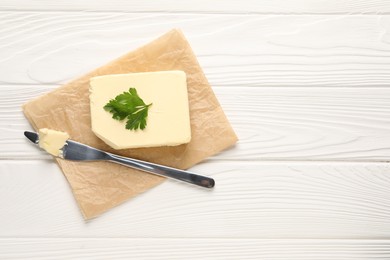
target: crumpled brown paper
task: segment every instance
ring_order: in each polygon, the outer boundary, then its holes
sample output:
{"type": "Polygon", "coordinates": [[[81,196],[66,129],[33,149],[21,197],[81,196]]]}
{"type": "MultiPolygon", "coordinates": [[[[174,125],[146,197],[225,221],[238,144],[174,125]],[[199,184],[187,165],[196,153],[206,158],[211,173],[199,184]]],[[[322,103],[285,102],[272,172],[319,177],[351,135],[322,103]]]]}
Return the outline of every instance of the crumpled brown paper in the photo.
{"type": "MultiPolygon", "coordinates": [[[[23,108],[25,115],[35,129],[44,127],[67,132],[72,139],[113,153],[183,169],[188,168],[208,157],[213,155],[234,144],[237,138],[215,96],[189,44],[179,30],[173,30],[150,43],[111,62],[68,84],[25,104],[23,108]],[[157,71],[163,70],[182,70],[186,72],[188,88],[191,123],[192,138],[189,144],[172,147],[164,147],[115,150],[108,146],[91,132],[89,100],[89,79],[94,76],[134,72],[157,71]]],[[[60,159],[56,159],[68,181],[85,218],[90,219],[138,194],[143,192],[161,183],[164,178],[108,162],[73,162],[60,159]]]]}

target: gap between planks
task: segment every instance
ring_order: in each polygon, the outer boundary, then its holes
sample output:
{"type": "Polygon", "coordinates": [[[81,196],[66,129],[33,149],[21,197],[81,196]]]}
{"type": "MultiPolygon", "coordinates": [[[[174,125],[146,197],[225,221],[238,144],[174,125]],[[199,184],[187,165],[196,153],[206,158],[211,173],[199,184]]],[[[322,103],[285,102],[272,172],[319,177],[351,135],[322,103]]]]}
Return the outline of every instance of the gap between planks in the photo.
{"type": "MultiPolygon", "coordinates": [[[[324,160],[317,159],[313,160],[307,159],[296,159],[298,160],[280,158],[280,159],[275,158],[269,159],[225,159],[216,157],[214,158],[209,158],[199,163],[205,163],[214,161],[222,163],[226,162],[241,163],[239,162],[246,163],[251,163],[262,164],[260,163],[269,164],[293,164],[295,163],[300,164],[304,163],[309,165],[314,164],[319,164],[323,165],[332,164],[381,164],[386,164],[390,163],[390,159],[388,160],[361,160],[357,161],[351,160],[342,160],[344,159],[336,160],[332,160],[322,159],[324,160]]],[[[54,162],[50,155],[45,155],[38,157],[25,157],[21,158],[9,157],[10,158],[4,157],[0,157],[0,163],[15,162],[19,162],[42,161],[52,161],[54,162]]]]}
{"type": "Polygon", "coordinates": [[[1,5],[3,10],[27,10],[50,11],[87,11],[98,12],[102,11],[129,12],[149,12],[162,13],[166,12],[185,13],[193,12],[218,14],[223,13],[237,13],[242,14],[253,13],[258,14],[262,13],[269,14],[290,14],[294,13],[299,14],[348,14],[352,13],[367,14],[365,13],[379,14],[388,13],[390,10],[390,6],[386,0],[372,0],[368,2],[363,0],[345,0],[341,1],[331,0],[316,0],[314,1],[294,0],[287,1],[279,0],[270,1],[266,0],[244,0],[239,2],[230,0],[222,1],[209,1],[205,0],[185,2],[177,1],[164,1],[164,3],[155,3],[151,4],[142,0],[128,1],[118,0],[97,2],[95,1],[67,1],[59,0],[54,2],[42,0],[35,1],[31,4],[18,0],[3,0],[1,5]]]}
{"type": "Polygon", "coordinates": [[[227,12],[205,11],[139,11],[112,10],[55,10],[33,9],[12,9],[2,8],[0,12],[27,13],[87,13],[108,14],[112,13],[119,14],[139,14],[162,15],[204,15],[223,16],[227,15],[234,16],[234,15],[241,16],[245,15],[246,16],[271,15],[274,16],[310,16],[315,15],[338,16],[342,15],[349,16],[373,16],[390,15],[390,11],[385,11],[381,12],[377,11],[363,12],[354,11],[350,12],[334,12],[330,13],[324,12],[263,12],[259,11],[237,12],[227,12]]]}

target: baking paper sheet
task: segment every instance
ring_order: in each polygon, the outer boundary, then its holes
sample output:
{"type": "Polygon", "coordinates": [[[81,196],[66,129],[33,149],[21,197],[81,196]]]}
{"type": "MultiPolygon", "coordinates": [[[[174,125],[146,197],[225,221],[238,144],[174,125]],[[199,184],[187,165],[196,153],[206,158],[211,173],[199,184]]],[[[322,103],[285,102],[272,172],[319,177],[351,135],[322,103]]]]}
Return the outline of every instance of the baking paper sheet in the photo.
{"type": "MultiPolygon", "coordinates": [[[[48,128],[68,132],[72,139],[113,153],[174,167],[186,169],[207,158],[233,145],[238,140],[210,86],[190,46],[180,30],[172,30],[154,41],[111,62],[53,91],[27,103],[23,107],[25,115],[35,129],[48,128]],[[192,137],[191,142],[187,144],[173,147],[166,147],[114,150],[108,146],[91,132],[89,97],[89,79],[94,76],[134,72],[159,71],[164,70],[184,70],[187,75],[192,137]]],[[[133,197],[154,187],[162,182],[164,178],[108,162],[73,162],[60,159],[56,159],[67,179],[85,219],[93,218],[133,197]]]]}

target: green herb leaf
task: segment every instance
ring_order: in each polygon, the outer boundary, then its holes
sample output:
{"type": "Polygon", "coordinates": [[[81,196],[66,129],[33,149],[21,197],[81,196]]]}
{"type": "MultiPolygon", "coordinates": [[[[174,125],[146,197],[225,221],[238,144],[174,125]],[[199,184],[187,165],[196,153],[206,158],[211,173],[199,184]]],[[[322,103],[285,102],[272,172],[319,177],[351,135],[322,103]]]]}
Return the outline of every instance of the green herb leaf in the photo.
{"type": "Polygon", "coordinates": [[[126,129],[133,130],[139,129],[144,130],[147,124],[146,120],[148,115],[148,110],[152,103],[147,105],[144,102],[139,96],[135,88],[130,88],[128,92],[124,92],[108,102],[104,107],[105,110],[113,114],[111,118],[118,120],[122,120],[127,119],[126,124],[126,129]]]}

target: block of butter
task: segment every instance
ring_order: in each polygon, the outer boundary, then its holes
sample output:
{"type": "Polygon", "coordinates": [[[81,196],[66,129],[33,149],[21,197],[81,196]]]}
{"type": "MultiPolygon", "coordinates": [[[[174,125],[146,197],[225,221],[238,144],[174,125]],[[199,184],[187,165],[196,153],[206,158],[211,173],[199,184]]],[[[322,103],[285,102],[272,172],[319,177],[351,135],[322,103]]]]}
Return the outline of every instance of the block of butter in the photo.
{"type": "Polygon", "coordinates": [[[123,74],[109,75],[94,77],[90,79],[90,100],[91,120],[92,130],[97,136],[114,149],[121,149],[145,147],[172,146],[187,143],[191,140],[191,133],[186,76],[183,71],[160,71],[158,72],[147,72],[123,74]],[[104,109],[104,106],[118,95],[123,93],[129,91],[129,88],[135,88],[138,94],[146,104],[152,103],[148,110],[147,125],[145,129],[131,130],[126,129],[126,120],[119,121],[112,118],[112,114],[104,109]]]}

